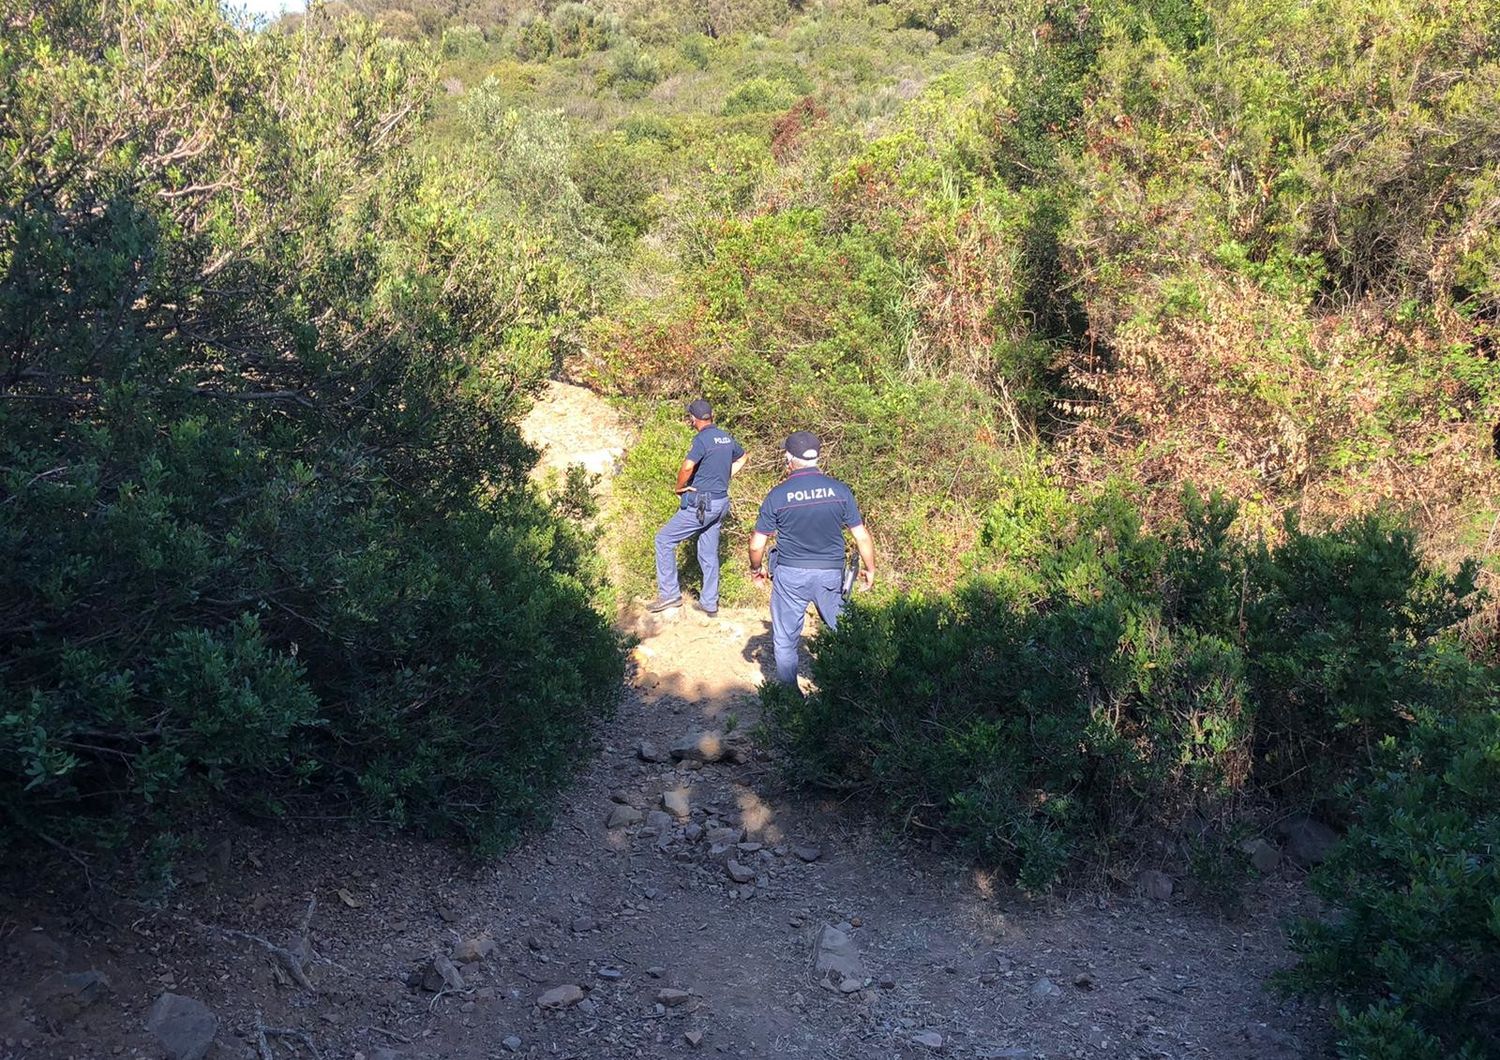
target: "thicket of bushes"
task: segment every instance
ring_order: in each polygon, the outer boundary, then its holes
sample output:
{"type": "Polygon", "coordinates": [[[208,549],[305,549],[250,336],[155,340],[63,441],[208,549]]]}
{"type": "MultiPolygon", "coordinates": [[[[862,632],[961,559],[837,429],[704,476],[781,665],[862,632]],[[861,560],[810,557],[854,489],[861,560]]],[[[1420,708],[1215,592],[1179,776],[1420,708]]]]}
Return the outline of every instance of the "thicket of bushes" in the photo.
{"type": "Polygon", "coordinates": [[[1180,522],[1148,531],[1134,502],[1115,489],[1077,506],[1055,486],[1018,480],[1012,497],[987,518],[969,578],[951,595],[899,595],[858,604],[815,642],[811,696],[769,685],[763,694],[777,735],[802,779],[858,793],[906,825],[940,830],[1027,889],[1044,890],[1062,877],[1163,865],[1178,873],[1241,856],[1235,843],[1258,814],[1313,809],[1353,827],[1313,884],[1337,911],[1329,920],[1302,924],[1295,941],[1304,958],[1289,984],[1341,997],[1340,1036],[1348,1057],[1488,1056],[1497,1044],[1494,1002],[1500,947],[1496,846],[1500,822],[1500,691],[1495,673],[1469,658],[1450,630],[1479,606],[1472,563],[1448,575],[1422,559],[1412,532],[1378,515],[1315,533],[1290,524],[1277,544],[1246,546],[1230,533],[1235,506],[1187,492],[1180,522]]]}
{"type": "Polygon", "coordinates": [[[143,820],[165,835],[207,806],[235,805],[260,814],[366,815],[493,847],[529,819],[568,769],[591,719],[613,702],[621,666],[614,638],[592,605],[599,578],[589,539],[526,482],[533,457],[514,424],[580,305],[577,278],[548,227],[516,206],[546,190],[527,162],[547,164],[545,139],[505,126],[511,173],[476,165],[482,147],[429,163],[409,148],[431,93],[432,71],[421,55],[358,20],[309,18],[296,34],[252,34],[229,26],[213,0],[74,0],[7,20],[0,135],[0,587],[0,842],[45,840],[75,849],[128,837],[143,820]]]}

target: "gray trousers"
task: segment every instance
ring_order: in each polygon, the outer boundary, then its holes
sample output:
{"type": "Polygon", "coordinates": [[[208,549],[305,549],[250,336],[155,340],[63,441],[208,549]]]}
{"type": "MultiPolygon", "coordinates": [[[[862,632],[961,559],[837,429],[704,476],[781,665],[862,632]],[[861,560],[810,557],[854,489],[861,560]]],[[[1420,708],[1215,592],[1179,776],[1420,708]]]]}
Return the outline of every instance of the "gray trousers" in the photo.
{"type": "Polygon", "coordinates": [[[697,508],[680,508],[655,535],[655,551],[658,591],[661,599],[675,599],[681,596],[675,549],[682,542],[698,534],[697,553],[703,576],[703,584],[699,599],[704,609],[717,610],[720,578],[719,547],[723,519],[729,507],[729,498],[706,500],[703,523],[699,524],[697,508]]]}
{"type": "Polygon", "coordinates": [[[844,605],[841,589],[842,570],[799,568],[778,564],[773,575],[771,598],[772,637],[777,678],[780,682],[795,686],[797,677],[798,647],[805,622],[807,604],[814,603],[823,622],[830,628],[835,628],[844,605]]]}

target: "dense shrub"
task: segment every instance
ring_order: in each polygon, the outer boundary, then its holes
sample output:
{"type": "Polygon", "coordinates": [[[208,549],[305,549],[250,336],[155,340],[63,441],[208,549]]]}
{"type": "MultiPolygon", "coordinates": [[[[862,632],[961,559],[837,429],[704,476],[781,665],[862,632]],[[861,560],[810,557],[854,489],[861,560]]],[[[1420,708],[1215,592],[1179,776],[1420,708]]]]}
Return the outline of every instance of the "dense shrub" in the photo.
{"type": "Polygon", "coordinates": [[[1076,509],[1061,490],[1034,478],[1022,480],[984,524],[975,575],[950,596],[899,596],[860,606],[816,641],[813,674],[819,690],[805,701],[774,688],[766,693],[777,726],[807,778],[864,791],[902,818],[949,831],[980,859],[1012,870],[1027,887],[1043,888],[1064,873],[1141,855],[1146,840],[1175,832],[1186,818],[1225,823],[1244,797],[1300,774],[1304,798],[1327,797],[1379,735],[1403,731],[1408,713],[1442,697],[1469,695],[1483,678],[1457,654],[1446,654],[1440,632],[1473,602],[1458,599],[1470,583],[1445,579],[1415,559],[1407,533],[1370,519],[1320,535],[1297,531],[1282,548],[1246,551],[1229,532],[1235,507],[1188,492],[1181,523],[1151,533],[1127,497],[1113,490],[1076,509]],[[1323,694],[1323,710],[1286,700],[1323,694]]]}
{"type": "Polygon", "coordinates": [[[1407,737],[1382,741],[1370,770],[1350,791],[1355,817],[1352,829],[1311,881],[1332,909],[1328,919],[1303,921],[1293,934],[1293,945],[1304,959],[1285,981],[1307,992],[1334,995],[1340,1002],[1337,1019],[1341,1055],[1356,1060],[1478,1060],[1500,1051],[1500,854],[1500,710],[1491,696],[1422,713],[1407,737]]]}
{"type": "Polygon", "coordinates": [[[577,302],[565,259],[538,260],[548,233],[509,206],[526,188],[497,188],[474,167],[475,152],[424,165],[406,147],[431,88],[431,74],[413,53],[359,21],[314,15],[290,35],[234,30],[211,1],[79,1],[10,25],[0,134],[0,272],[0,686],[0,838],[83,845],[120,836],[143,818],[166,830],[215,801],[266,813],[368,814],[490,847],[529,818],[566,769],[591,718],[610,705],[621,665],[613,638],[590,603],[597,582],[588,541],[526,483],[532,455],[514,426],[577,302]]]}

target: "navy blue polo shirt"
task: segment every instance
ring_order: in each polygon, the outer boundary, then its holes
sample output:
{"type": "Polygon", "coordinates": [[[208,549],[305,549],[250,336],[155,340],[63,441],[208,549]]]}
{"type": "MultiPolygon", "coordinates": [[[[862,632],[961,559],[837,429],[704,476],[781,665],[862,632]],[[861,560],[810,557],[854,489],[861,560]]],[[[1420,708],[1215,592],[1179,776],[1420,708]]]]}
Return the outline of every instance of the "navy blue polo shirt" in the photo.
{"type": "Polygon", "coordinates": [[[768,493],[761,506],[755,528],[757,532],[776,536],[777,563],[790,567],[819,569],[842,569],[845,557],[844,528],[860,527],[864,520],[849,486],[815,468],[795,470],[768,493]]]}
{"type": "Polygon", "coordinates": [[[689,483],[697,492],[683,494],[682,507],[692,507],[698,496],[703,495],[711,499],[720,499],[728,496],[732,464],[744,455],[744,450],[729,434],[716,426],[710,424],[695,435],[685,459],[697,464],[689,483]]]}

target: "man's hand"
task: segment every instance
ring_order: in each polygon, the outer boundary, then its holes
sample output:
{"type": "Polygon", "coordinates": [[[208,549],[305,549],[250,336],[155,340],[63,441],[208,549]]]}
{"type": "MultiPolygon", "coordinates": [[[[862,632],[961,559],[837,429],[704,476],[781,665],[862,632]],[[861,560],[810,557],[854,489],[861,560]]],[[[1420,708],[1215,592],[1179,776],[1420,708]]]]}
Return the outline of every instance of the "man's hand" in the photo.
{"type": "Polygon", "coordinates": [[[767,584],[768,580],[767,574],[764,568],[759,569],[751,569],[750,574],[752,581],[755,585],[760,586],[767,584]]]}
{"type": "Polygon", "coordinates": [[[869,568],[861,568],[859,578],[860,583],[865,590],[873,589],[875,581],[875,572],[869,568]]]}
{"type": "Polygon", "coordinates": [[[673,491],[677,494],[680,495],[691,492],[697,492],[695,487],[689,485],[687,486],[682,486],[678,487],[673,491]]]}

